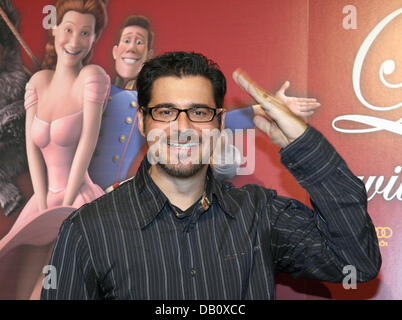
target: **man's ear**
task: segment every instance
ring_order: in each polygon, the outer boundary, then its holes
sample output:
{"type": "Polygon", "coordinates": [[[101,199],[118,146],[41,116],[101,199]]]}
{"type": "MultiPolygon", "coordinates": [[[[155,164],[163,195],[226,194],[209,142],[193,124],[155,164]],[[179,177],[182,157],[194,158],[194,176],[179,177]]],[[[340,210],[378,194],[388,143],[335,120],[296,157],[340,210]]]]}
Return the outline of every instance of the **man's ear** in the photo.
{"type": "Polygon", "coordinates": [[[226,111],[224,108],[221,114],[221,118],[220,131],[222,132],[225,128],[225,123],[226,111]]]}
{"type": "Polygon", "coordinates": [[[137,109],[138,115],[138,129],[141,135],[146,138],[145,132],[144,123],[145,116],[144,111],[142,107],[138,107],[138,111],[137,109]]]}
{"type": "Polygon", "coordinates": [[[117,49],[118,47],[119,46],[115,45],[112,50],[113,59],[116,60],[117,56],[117,49]]]}

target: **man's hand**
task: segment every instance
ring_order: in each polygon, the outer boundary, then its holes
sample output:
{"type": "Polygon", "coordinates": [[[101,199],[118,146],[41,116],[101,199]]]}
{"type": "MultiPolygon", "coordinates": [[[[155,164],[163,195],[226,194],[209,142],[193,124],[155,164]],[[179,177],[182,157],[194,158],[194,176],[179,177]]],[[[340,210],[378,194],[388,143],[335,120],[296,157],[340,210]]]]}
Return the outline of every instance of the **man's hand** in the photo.
{"type": "MultiPolygon", "coordinates": [[[[234,81],[239,85],[255,99],[263,108],[254,108],[255,113],[254,122],[257,127],[268,135],[274,143],[283,148],[285,147],[302,135],[307,128],[307,125],[303,119],[293,114],[283,102],[274,96],[266,92],[250,79],[245,72],[238,68],[233,74],[234,81]]],[[[281,88],[285,88],[283,95],[286,89],[286,85],[281,88]]]]}
{"type": "Polygon", "coordinates": [[[315,98],[305,98],[289,97],[285,95],[285,91],[289,88],[290,84],[287,80],[282,86],[275,94],[276,97],[283,101],[292,112],[296,115],[300,117],[307,123],[309,119],[321,105],[315,98]]]}

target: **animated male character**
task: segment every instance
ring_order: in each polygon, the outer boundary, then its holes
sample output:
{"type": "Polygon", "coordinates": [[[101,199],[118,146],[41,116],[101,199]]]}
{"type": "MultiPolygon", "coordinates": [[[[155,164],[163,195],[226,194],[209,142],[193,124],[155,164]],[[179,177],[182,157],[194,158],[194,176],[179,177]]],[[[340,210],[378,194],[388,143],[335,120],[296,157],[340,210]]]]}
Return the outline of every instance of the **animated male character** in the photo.
{"type": "Polygon", "coordinates": [[[89,174],[92,180],[106,190],[126,179],[128,171],[134,159],[145,143],[145,139],[138,133],[138,122],[136,121],[137,105],[136,79],[145,61],[151,58],[153,54],[153,35],[148,18],[134,15],[127,18],[119,32],[117,42],[112,51],[115,62],[116,77],[112,85],[108,104],[103,114],[101,129],[94,155],[89,168],[89,174]]]}

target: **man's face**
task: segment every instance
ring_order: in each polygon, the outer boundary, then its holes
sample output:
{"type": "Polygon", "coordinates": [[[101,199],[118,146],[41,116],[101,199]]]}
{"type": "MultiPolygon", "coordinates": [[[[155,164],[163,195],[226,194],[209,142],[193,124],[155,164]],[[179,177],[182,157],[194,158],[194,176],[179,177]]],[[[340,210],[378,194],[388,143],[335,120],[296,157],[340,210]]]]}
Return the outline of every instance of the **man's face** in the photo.
{"type": "MultiPolygon", "coordinates": [[[[176,120],[171,122],[161,122],[153,119],[150,114],[145,115],[145,121],[142,120],[144,115],[141,111],[139,114],[139,128],[141,133],[147,138],[149,150],[148,159],[150,159],[152,164],[156,162],[158,166],[171,176],[180,177],[189,177],[195,174],[207,165],[220,132],[218,120],[216,115],[211,122],[191,122],[185,112],[181,112],[176,120]]],[[[157,79],[153,84],[150,103],[147,107],[151,108],[165,106],[173,107],[182,110],[197,107],[207,107],[216,109],[214,98],[212,85],[209,80],[201,76],[185,76],[180,78],[169,76],[157,79]]],[[[224,123],[223,117],[221,122],[224,123]]]]}
{"type": "Polygon", "coordinates": [[[115,61],[115,70],[120,77],[127,81],[136,79],[143,65],[148,59],[152,57],[152,49],[148,50],[148,31],[142,27],[136,26],[127,26],[123,31],[118,45],[113,47],[113,57],[115,61]]]}

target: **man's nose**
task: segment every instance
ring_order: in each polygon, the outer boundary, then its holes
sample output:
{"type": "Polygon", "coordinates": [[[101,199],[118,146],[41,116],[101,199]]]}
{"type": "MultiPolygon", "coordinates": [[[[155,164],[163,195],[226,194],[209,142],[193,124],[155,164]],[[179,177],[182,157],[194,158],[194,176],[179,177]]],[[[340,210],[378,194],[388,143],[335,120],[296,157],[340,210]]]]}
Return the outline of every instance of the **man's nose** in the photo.
{"type": "Polygon", "coordinates": [[[135,41],[131,41],[128,45],[127,50],[135,52],[137,51],[137,43],[136,45],[135,41]]]}
{"type": "Polygon", "coordinates": [[[180,113],[177,119],[178,130],[180,131],[184,131],[189,128],[192,128],[191,122],[186,113],[187,112],[180,112],[180,113]]]}

